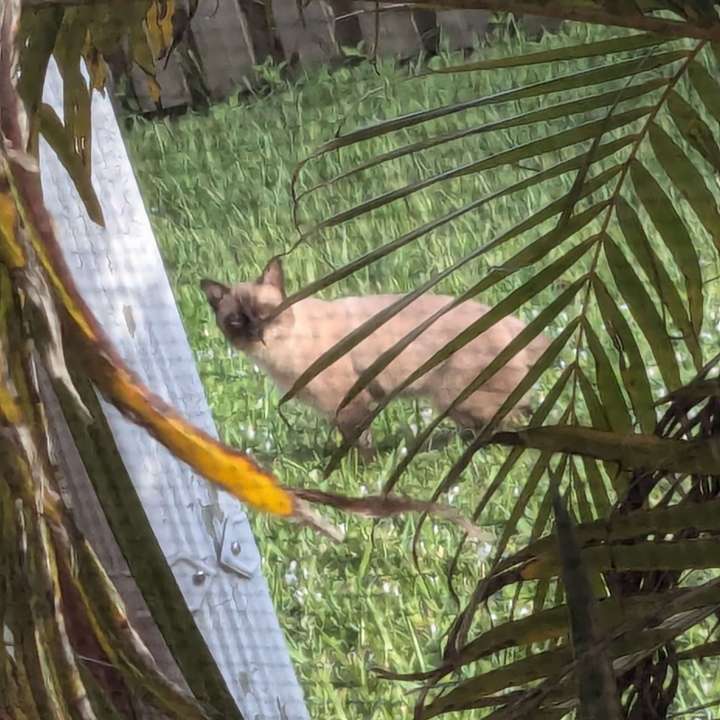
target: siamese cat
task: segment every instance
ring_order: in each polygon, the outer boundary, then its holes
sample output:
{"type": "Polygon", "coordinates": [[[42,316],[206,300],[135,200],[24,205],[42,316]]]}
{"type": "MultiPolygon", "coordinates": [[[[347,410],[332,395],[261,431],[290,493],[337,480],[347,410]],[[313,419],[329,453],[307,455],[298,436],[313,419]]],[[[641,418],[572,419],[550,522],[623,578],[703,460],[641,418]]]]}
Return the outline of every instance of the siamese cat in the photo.
{"type": "MultiPolygon", "coordinates": [[[[218,326],[232,345],[253,360],[285,392],[318,357],[365,321],[402,296],[391,294],[341,298],[329,301],[313,298],[301,300],[271,319],[272,312],[286,297],[283,270],[279,259],[273,257],[257,280],[229,286],[208,279],[202,280],[201,286],[214,313],[218,326]]],[[[358,395],[338,413],[339,404],[358,377],[378,356],[454,298],[427,293],[417,299],[317,376],[299,393],[298,398],[333,422],[345,438],[367,418],[375,402],[381,399],[448,342],[489,310],[488,306],[467,300],[439,318],[421,334],[358,395]]],[[[525,326],[518,318],[507,316],[414,382],[402,395],[425,398],[439,411],[445,410],[459,393],[482,371],[525,326]]],[[[478,430],[490,419],[548,345],[547,339],[539,336],[453,411],[449,415],[461,429],[478,430]]],[[[370,434],[365,432],[359,444],[364,457],[372,457],[370,434]]],[[[527,396],[513,409],[515,413],[528,411],[527,396]]]]}

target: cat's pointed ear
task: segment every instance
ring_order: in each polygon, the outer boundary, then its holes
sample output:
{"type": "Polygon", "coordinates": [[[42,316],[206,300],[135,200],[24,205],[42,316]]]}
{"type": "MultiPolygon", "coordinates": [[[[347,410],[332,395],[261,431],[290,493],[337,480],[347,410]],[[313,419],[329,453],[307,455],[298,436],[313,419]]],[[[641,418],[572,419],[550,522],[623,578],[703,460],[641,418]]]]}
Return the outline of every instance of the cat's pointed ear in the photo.
{"type": "Polygon", "coordinates": [[[283,267],[279,257],[273,257],[268,263],[258,279],[258,284],[267,284],[279,289],[283,297],[285,297],[285,289],[283,267]]]}
{"type": "Polygon", "coordinates": [[[208,279],[203,279],[200,283],[201,288],[205,294],[208,301],[213,310],[217,311],[221,300],[226,295],[231,292],[229,287],[221,283],[208,279]]]}

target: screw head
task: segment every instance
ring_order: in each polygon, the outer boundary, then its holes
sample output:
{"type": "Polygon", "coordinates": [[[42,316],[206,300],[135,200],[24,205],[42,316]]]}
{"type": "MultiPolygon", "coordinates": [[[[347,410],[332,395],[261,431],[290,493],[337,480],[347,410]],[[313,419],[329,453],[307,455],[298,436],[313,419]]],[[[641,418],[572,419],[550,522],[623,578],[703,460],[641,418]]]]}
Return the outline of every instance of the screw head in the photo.
{"type": "Polygon", "coordinates": [[[241,551],[241,546],[239,542],[237,541],[233,541],[230,548],[233,555],[239,555],[241,551]]]}
{"type": "Polygon", "coordinates": [[[202,585],[205,581],[206,577],[206,573],[204,571],[200,570],[193,574],[192,578],[193,584],[197,586],[202,585]]]}

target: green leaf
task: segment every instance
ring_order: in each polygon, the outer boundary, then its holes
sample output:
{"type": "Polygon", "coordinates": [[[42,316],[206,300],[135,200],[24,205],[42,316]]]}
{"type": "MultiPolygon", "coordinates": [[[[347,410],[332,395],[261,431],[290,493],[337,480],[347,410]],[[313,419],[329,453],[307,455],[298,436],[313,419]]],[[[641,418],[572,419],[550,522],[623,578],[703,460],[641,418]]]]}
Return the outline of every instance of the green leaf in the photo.
{"type": "MultiPolygon", "coordinates": [[[[576,377],[579,386],[593,426],[598,429],[606,430],[610,431],[610,425],[605,410],[600,401],[593,386],[581,368],[577,368],[576,377]]],[[[612,479],[612,486],[618,496],[622,496],[622,489],[619,483],[621,471],[616,463],[608,462],[604,462],[603,464],[607,472],[608,477],[612,479]]]]}
{"type": "Polygon", "coordinates": [[[608,206],[603,202],[591,207],[576,216],[565,226],[559,230],[553,229],[539,238],[507,260],[501,268],[492,270],[481,280],[460,296],[422,323],[383,353],[363,372],[341,401],[339,408],[343,408],[350,402],[413,341],[442,316],[465,301],[471,299],[517,271],[545,258],[548,253],[577,232],[588,225],[608,206]]]}
{"type": "Polygon", "coordinates": [[[661,317],[658,312],[644,285],[613,239],[609,235],[604,238],[603,246],[616,286],[626,301],[633,316],[648,342],[668,390],[673,390],[679,387],[681,383],[675,352],[661,317]]]}
{"type": "MultiPolygon", "coordinates": [[[[552,499],[549,486],[544,494],[536,515],[531,532],[530,539],[531,543],[538,540],[542,535],[551,519],[552,499]]],[[[543,610],[550,586],[550,581],[543,581],[536,582],[535,591],[533,597],[533,615],[543,610]]],[[[560,463],[564,469],[567,463],[568,456],[561,456],[560,463]]],[[[519,592],[521,585],[517,584],[517,591],[519,592]]]]}
{"type": "Polygon", "coordinates": [[[572,492],[575,499],[575,505],[579,519],[583,523],[593,521],[593,516],[592,508],[589,497],[586,491],[586,487],[581,476],[576,470],[571,473],[572,483],[572,492]]]}
{"type": "Polygon", "coordinates": [[[88,168],[84,166],[81,158],[74,150],[74,138],[69,129],[64,126],[54,110],[50,105],[43,103],[38,110],[37,115],[40,131],[70,176],[84,204],[90,218],[98,224],[104,226],[104,219],[101,206],[94,189],[88,168]]]}
{"type": "Polygon", "coordinates": [[[412,143],[407,144],[378,155],[358,164],[326,181],[307,189],[298,195],[297,200],[326,186],[337,183],[351,176],[386,162],[417,153],[454,141],[489,132],[528,125],[560,118],[564,119],[576,114],[585,113],[642,96],[667,85],[667,78],[655,78],[641,84],[625,86],[625,88],[574,100],[566,103],[552,104],[538,110],[522,113],[509,118],[495,121],[449,133],[440,134],[412,143]]]}
{"type": "MultiPolygon", "coordinates": [[[[385,308],[345,336],[341,341],[324,353],[307,368],[280,400],[280,406],[293,397],[315,377],[358,344],[383,324],[435,285],[444,274],[440,273],[385,308]]],[[[474,258],[504,243],[552,216],[562,209],[563,198],[551,204],[481,248],[474,251],[470,255],[474,258]]],[[[553,230],[528,247],[516,254],[511,260],[519,268],[544,256],[538,252],[544,247],[544,243],[550,246],[564,237],[568,237],[565,227],[561,233],[553,230]]],[[[506,269],[491,272],[491,273],[461,296],[468,300],[509,275],[506,269]]],[[[568,227],[579,229],[589,222],[606,207],[607,202],[599,203],[577,216],[568,227]]],[[[404,338],[377,359],[370,368],[386,366],[392,353],[399,354],[403,347],[402,343],[410,344],[404,338]]],[[[359,382],[368,382],[371,370],[367,368],[343,400],[358,392],[359,382]]],[[[463,258],[453,269],[465,264],[463,258]]]]}
{"type": "MultiPolygon", "coordinates": [[[[510,452],[475,508],[472,517],[474,523],[478,520],[488,503],[510,472],[523,452],[521,448],[513,448],[510,452]]],[[[533,415],[530,425],[541,425],[555,406],[560,396],[567,385],[574,368],[569,365],[555,382],[533,415]]],[[[389,492],[386,486],[383,492],[389,492]]]]}
{"type": "Polygon", "coordinates": [[[594,331],[591,323],[584,322],[584,331],[588,340],[589,349],[595,361],[598,390],[611,429],[619,433],[628,433],[632,431],[632,421],[628,412],[624,397],[617,378],[602,344],[594,331]]]}
{"type": "MultiPolygon", "coordinates": [[[[274,312],[278,314],[293,304],[326,288],[427,234],[461,217],[465,214],[479,209],[491,201],[528,188],[547,180],[577,169],[585,160],[585,152],[564,161],[519,182],[463,206],[415,229],[373,250],[307,285],[287,298],[274,312]]],[[[433,278],[424,287],[428,289],[450,274],[488,251],[499,247],[511,239],[533,228],[561,211],[565,200],[561,198],[543,207],[529,218],[502,234],[490,243],[470,253],[433,278]]],[[[582,188],[581,198],[588,197],[602,188],[621,171],[621,165],[615,165],[593,176],[582,188]]],[[[597,161],[607,158],[637,140],[637,136],[630,135],[602,145],[596,154],[597,161]]]]}
{"type": "Polygon", "coordinates": [[[57,134],[58,125],[46,110],[41,117],[43,134],[47,130],[53,133],[53,146],[73,180],[92,220],[100,225],[104,224],[101,210],[91,186],[91,105],[90,90],[80,68],[82,48],[87,34],[87,27],[79,8],[71,8],[64,13],[62,24],[58,33],[54,49],[54,56],[63,81],[63,115],[65,140],[61,143],[61,136],[57,134]],[[73,163],[68,162],[71,155],[75,158],[73,163]]]}
{"type": "Polygon", "coordinates": [[[555,528],[569,615],[573,655],[576,662],[575,675],[579,691],[579,715],[586,720],[619,720],[622,716],[614,674],[607,647],[599,645],[599,632],[596,603],[571,518],[563,504],[556,485],[554,489],[553,505],[555,516],[555,528]]]}
{"type": "MultiPolygon", "coordinates": [[[[454,688],[434,699],[424,710],[423,718],[431,718],[454,710],[459,711],[473,707],[482,697],[511,688],[516,688],[542,678],[550,677],[554,687],[565,678],[570,679],[577,666],[573,662],[571,650],[566,645],[556,649],[531,655],[460,682],[454,688]]],[[[677,637],[712,613],[717,606],[718,592],[717,583],[707,583],[703,587],[686,590],[673,598],[671,602],[660,603],[654,610],[655,617],[665,621],[656,628],[645,630],[646,616],[633,617],[620,628],[630,626],[630,630],[620,634],[616,628],[609,646],[609,655],[613,658],[626,658],[626,670],[630,669],[650,652],[677,637]]],[[[536,687],[525,696],[531,702],[543,699],[537,692],[544,686],[536,687]]],[[[500,713],[497,717],[536,717],[534,710],[532,715],[522,714],[516,705],[514,716],[500,713]]],[[[514,699],[511,695],[509,703],[514,699]]]]}
{"type": "MultiPolygon", "coordinates": [[[[458,664],[466,665],[505,649],[525,646],[566,637],[568,633],[568,609],[566,604],[537,612],[524,618],[500,624],[488,630],[467,644],[460,652],[457,658],[458,664]]],[[[667,597],[660,593],[651,593],[642,595],[620,598],[606,598],[598,602],[598,624],[607,631],[631,618],[641,618],[648,615],[667,601],[667,597]]]]}
{"type": "Polygon", "coordinates": [[[632,160],[630,172],[635,191],[663,241],[673,257],[679,270],[684,276],[689,303],[690,315],[695,333],[699,334],[702,330],[704,306],[702,275],[697,250],[685,224],[666,193],[650,172],[638,160],[632,160]]]}
{"type": "Polygon", "coordinates": [[[610,502],[603,476],[597,463],[593,458],[582,457],[586,477],[595,508],[599,517],[603,518],[608,516],[610,511],[610,502]]]}
{"type": "Polygon", "coordinates": [[[680,294],[662,262],[653,249],[637,214],[624,198],[619,197],[616,203],[616,211],[620,225],[628,246],[663,303],[668,309],[671,317],[680,331],[687,346],[690,351],[698,371],[702,368],[703,362],[699,341],[680,294]]]}
{"type": "Polygon", "coordinates": [[[690,104],[675,91],[671,91],[668,98],[668,107],[675,123],[686,141],[714,168],[715,172],[720,172],[720,148],[715,141],[713,132],[700,115],[690,104]]]}
{"type": "Polygon", "coordinates": [[[677,654],[677,658],[679,661],[690,660],[697,660],[720,655],[720,641],[713,641],[694,646],[677,654]]]}
{"type": "MultiPolygon", "coordinates": [[[[487,506],[524,452],[522,448],[513,448],[510,452],[475,508],[472,516],[473,522],[477,522],[487,506]]],[[[574,365],[568,365],[555,382],[531,418],[531,425],[541,425],[556,406],[559,398],[565,389],[574,370],[574,365]]],[[[449,633],[448,646],[457,646],[458,634],[466,617],[472,617],[485,596],[487,589],[482,578],[476,585],[472,597],[465,609],[458,616],[449,633]]],[[[465,453],[464,468],[469,462],[473,453],[465,453]]],[[[499,560],[500,554],[496,549],[493,567],[499,560]]],[[[563,414],[563,419],[568,417],[567,408],[563,414]]]]}
{"type": "Polygon", "coordinates": [[[567,427],[560,425],[538,428],[529,428],[513,432],[498,432],[490,439],[491,443],[529,448],[556,453],[570,453],[620,463],[622,467],[648,471],[653,470],[686,474],[719,474],[720,462],[716,456],[712,440],[678,440],[638,434],[624,435],[588,427],[567,427]]]}
{"type": "Polygon", "coordinates": [[[504,68],[523,67],[539,64],[600,56],[604,58],[612,54],[631,51],[659,45],[667,42],[667,38],[651,34],[640,34],[631,36],[606,40],[580,45],[576,45],[517,56],[504,57],[433,70],[429,74],[451,73],[504,68]]]}
{"type": "MultiPolygon", "coordinates": [[[[670,507],[659,507],[632,511],[624,515],[616,514],[609,518],[607,514],[595,521],[581,524],[577,529],[578,540],[585,546],[593,546],[601,543],[612,544],[622,544],[626,541],[656,536],[664,537],[680,533],[691,527],[698,532],[716,534],[720,529],[720,499],[702,502],[694,502],[686,501],[670,507]]],[[[556,563],[558,551],[556,538],[552,534],[530,543],[521,550],[499,563],[494,572],[500,573],[531,560],[554,557],[556,563]]]]}
{"type": "Polygon", "coordinates": [[[582,369],[578,368],[576,372],[576,378],[585,402],[593,427],[605,430],[610,430],[610,425],[605,408],[601,403],[599,398],[593,386],[582,369]]]}
{"type": "Polygon", "coordinates": [[[408,184],[404,186],[381,194],[334,215],[315,226],[310,232],[342,224],[358,216],[405,198],[417,192],[428,189],[438,183],[485,171],[508,164],[515,163],[569,147],[631,124],[646,116],[653,110],[653,106],[642,106],[602,119],[588,122],[550,135],[538,140],[531,141],[494,154],[486,158],[471,161],[464,164],[408,184]]]}
{"type": "Polygon", "coordinates": [[[696,60],[694,60],[689,64],[688,73],[689,77],[699,97],[711,115],[713,115],[716,121],[720,124],[720,86],[707,70],[706,67],[696,60]]]}
{"type": "Polygon", "coordinates": [[[501,558],[510,540],[515,533],[519,522],[524,515],[530,501],[536,493],[540,481],[549,467],[552,457],[552,453],[542,453],[534,463],[529,473],[520,493],[512,506],[508,519],[504,522],[501,535],[494,549],[495,558],[501,558]]]}
{"type": "MultiPolygon", "coordinates": [[[[463,390],[442,413],[438,413],[432,421],[416,438],[388,480],[388,484],[394,484],[399,478],[443,419],[449,416],[453,409],[475,392],[519,352],[543,332],[549,325],[573,300],[587,279],[581,277],[568,288],[517,335],[463,390]]],[[[571,336],[578,326],[578,321],[569,323],[559,337],[555,339],[535,362],[520,382],[512,391],[495,414],[488,421],[482,432],[485,436],[499,425],[517,404],[519,400],[527,394],[547,369],[553,364],[571,336]]],[[[453,478],[447,476],[444,481],[432,495],[436,498],[453,482],[453,478]]]]}
{"type": "MultiPolygon", "coordinates": [[[[542,270],[530,280],[484,314],[446,344],[419,367],[411,373],[389,393],[382,398],[362,426],[358,426],[346,439],[338,453],[346,451],[375,417],[395,398],[419,378],[473,340],[515,311],[528,300],[549,286],[578,262],[597,241],[597,237],[591,237],[574,247],[561,257],[542,270]]],[[[502,274],[507,277],[507,269],[502,274]]]]}
{"type": "MultiPolygon", "coordinates": [[[[604,545],[587,547],[582,550],[582,562],[589,568],[597,572],[604,571],[624,572],[629,571],[647,572],[652,571],[683,571],[691,569],[714,569],[720,567],[720,556],[717,539],[695,539],[659,542],[655,540],[619,546],[604,545]]],[[[557,576],[561,569],[561,560],[557,554],[543,555],[526,565],[520,572],[524,580],[532,580],[557,576]]]]}
{"type": "Polygon", "coordinates": [[[655,123],[651,123],[649,132],[650,142],[658,160],[671,180],[686,200],[710,235],[714,242],[716,247],[720,253],[720,215],[714,195],[708,188],[702,175],[695,167],[682,150],[662,128],[655,123]]]}
{"type": "Polygon", "coordinates": [[[659,507],[643,510],[638,510],[622,515],[616,515],[609,522],[602,520],[583,526],[579,533],[583,543],[588,544],[599,542],[617,543],[625,540],[649,536],[666,536],[681,533],[688,528],[692,528],[698,532],[715,534],[720,532],[720,499],[700,502],[685,501],[670,507],[659,507]]]}
{"type": "Polygon", "coordinates": [[[54,48],[58,32],[62,24],[63,9],[59,7],[51,7],[39,12],[27,12],[23,14],[17,45],[20,55],[20,68],[32,68],[31,72],[23,71],[18,80],[17,89],[22,99],[31,122],[28,152],[37,158],[38,149],[37,124],[31,121],[42,102],[42,95],[48,64],[54,48]]]}
{"type": "MultiPolygon", "coordinates": [[[[508,519],[503,523],[501,536],[493,549],[493,556],[492,567],[496,564],[504,553],[510,540],[517,530],[517,525],[524,514],[530,501],[535,494],[539,484],[550,464],[552,453],[541,453],[533,465],[523,486],[522,490],[513,505],[508,519]]],[[[476,451],[475,449],[472,453],[465,453],[459,462],[465,460],[465,465],[476,451]]],[[[561,418],[560,423],[565,422],[569,414],[567,409],[561,418]]],[[[448,477],[452,475],[459,476],[459,472],[454,472],[455,465],[448,474],[448,477]]]]}
{"type": "Polygon", "coordinates": [[[414,112],[367,126],[337,137],[321,146],[317,151],[307,158],[306,162],[323,154],[372,138],[376,138],[394,131],[410,127],[471,109],[530,98],[557,92],[566,92],[573,89],[586,89],[594,85],[622,79],[654,70],[686,58],[689,53],[684,50],[653,54],[620,62],[614,62],[587,70],[568,74],[515,89],[501,92],[493,95],[431,109],[414,112]]]}
{"type": "Polygon", "coordinates": [[[618,351],[619,365],[624,387],[627,391],[636,417],[643,432],[649,434],[655,430],[656,416],[651,389],[643,359],[633,333],[627,321],[616,305],[615,301],[600,278],[595,274],[592,280],[595,297],[607,332],[618,351]]]}

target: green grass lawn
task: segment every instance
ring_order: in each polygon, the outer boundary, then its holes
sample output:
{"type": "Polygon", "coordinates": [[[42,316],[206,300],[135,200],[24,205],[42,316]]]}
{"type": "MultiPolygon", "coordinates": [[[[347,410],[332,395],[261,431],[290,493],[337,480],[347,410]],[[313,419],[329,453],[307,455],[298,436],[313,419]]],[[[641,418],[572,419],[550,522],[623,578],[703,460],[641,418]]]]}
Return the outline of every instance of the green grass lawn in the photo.
{"type": "MultiPolygon", "coordinates": [[[[330,72],[320,69],[291,84],[276,79],[268,96],[218,105],[206,116],[191,116],[175,121],[138,123],[127,134],[130,151],[217,425],[224,440],[259,457],[287,484],[329,488],[353,495],[377,492],[414,432],[428,420],[427,409],[411,403],[394,403],[374,425],[376,440],[393,448],[366,468],[352,454],[329,480],[322,479],[323,447],[331,433],[311,412],[293,403],[284,408],[287,424],[277,412],[278,393],[256,367],[228,349],[215,324],[197,283],[204,275],[228,282],[255,276],[272,254],[288,249],[298,237],[291,218],[290,181],[295,164],[336,133],[374,120],[495,92],[547,76],[547,66],[408,80],[408,70],[386,62],[330,72]]],[[[370,670],[377,665],[401,672],[428,670],[439,660],[442,634],[458,609],[447,589],[446,573],[461,534],[451,525],[426,521],[418,548],[420,572],[412,565],[411,544],[418,518],[409,517],[377,523],[334,515],[347,531],[347,541],[339,546],[313,533],[259,515],[251,518],[267,578],[313,718],[394,720],[409,716],[414,699],[407,686],[378,680],[370,670]]],[[[291,291],[417,225],[572,154],[565,150],[521,166],[508,166],[435,186],[426,192],[309,239],[286,258],[286,277],[291,291]]],[[[566,175],[546,185],[483,207],[330,288],[323,296],[407,290],[569,189],[573,178],[566,175]]],[[[519,139],[529,143],[563,124],[556,120],[546,126],[478,135],[403,163],[388,163],[339,186],[313,192],[303,204],[302,217],[316,220],[389,188],[499,150],[519,139]]],[[[403,492],[427,498],[464,446],[456,437],[446,448],[420,454],[401,484],[403,492]]],[[[479,454],[445,500],[469,513],[503,462],[505,451],[490,449],[479,454]]],[[[498,535],[538,458],[527,452],[488,507],[481,522],[498,535]]],[[[547,224],[470,264],[441,284],[439,291],[457,294],[547,228],[547,224]]],[[[310,186],[353,161],[390,148],[391,139],[385,138],[314,164],[302,178],[301,186],[310,186]]],[[[454,579],[455,591],[464,598],[486,566],[490,545],[475,542],[464,547],[454,579]]],[[[710,667],[681,684],[679,706],[699,705],[720,692],[720,683],[710,667]]],[[[537,106],[532,101],[508,107],[482,109],[446,118],[432,126],[435,132],[494,119],[537,106]]],[[[543,480],[519,522],[509,549],[520,547],[529,538],[546,484],[543,480]]],[[[507,616],[514,599],[512,591],[495,598],[477,625],[484,628],[507,616]]],[[[533,273],[529,269],[497,284],[481,298],[491,305],[533,273]]],[[[717,283],[707,286],[707,332],[715,333],[720,295],[717,283]]],[[[528,321],[562,288],[557,282],[520,311],[528,321]]],[[[505,40],[496,52],[506,54],[539,49],[539,44],[505,40]]],[[[562,43],[599,39],[599,32],[573,28],[562,43]]],[[[532,590],[524,588],[517,599],[516,616],[531,611],[532,590]]],[[[560,374],[562,362],[541,381],[540,397],[560,374]]],[[[548,331],[555,336],[569,319],[563,314],[548,331]]],[[[663,388],[654,367],[650,373],[658,396],[663,388]]],[[[486,661],[486,668],[509,659],[502,653],[486,661]]],[[[706,277],[715,275],[709,253],[706,277]]],[[[691,367],[683,357],[682,369],[689,378],[691,367]]],[[[713,718],[711,709],[691,717],[713,718]]]]}

